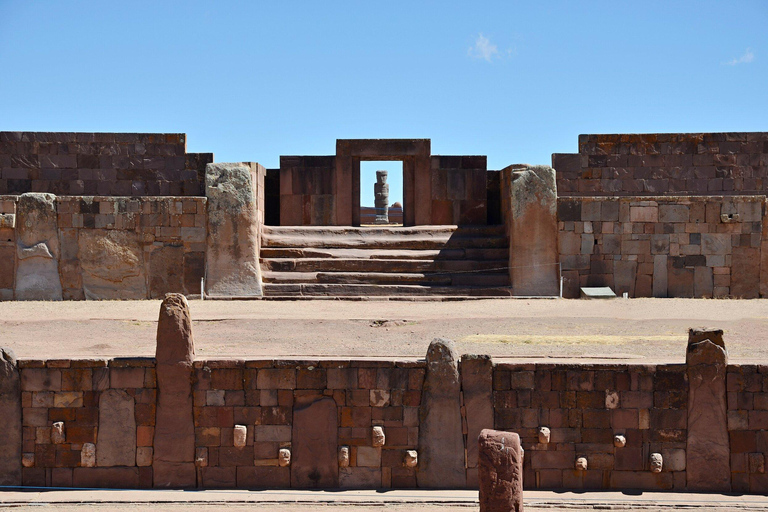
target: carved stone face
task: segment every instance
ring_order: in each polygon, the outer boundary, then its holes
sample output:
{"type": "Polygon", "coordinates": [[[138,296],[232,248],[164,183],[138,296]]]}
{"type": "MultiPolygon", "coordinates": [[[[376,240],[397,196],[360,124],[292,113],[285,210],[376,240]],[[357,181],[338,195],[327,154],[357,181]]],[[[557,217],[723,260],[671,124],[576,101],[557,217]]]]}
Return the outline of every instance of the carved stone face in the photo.
{"type": "Polygon", "coordinates": [[[663,466],[663,459],[661,453],[652,453],[650,457],[650,468],[653,473],[661,473],[663,466]]]}

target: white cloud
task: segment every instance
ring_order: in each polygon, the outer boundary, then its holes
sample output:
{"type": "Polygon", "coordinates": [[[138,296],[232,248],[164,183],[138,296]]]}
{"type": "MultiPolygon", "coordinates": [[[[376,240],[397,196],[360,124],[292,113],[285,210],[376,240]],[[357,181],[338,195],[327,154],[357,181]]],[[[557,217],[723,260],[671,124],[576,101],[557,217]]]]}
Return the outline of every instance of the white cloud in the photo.
{"type": "Polygon", "coordinates": [[[724,63],[726,65],[734,66],[740,64],[744,64],[751,63],[754,59],[754,54],[750,48],[747,49],[744,54],[740,57],[724,63]]]}
{"type": "Polygon", "coordinates": [[[492,62],[493,59],[498,56],[499,52],[497,46],[489,41],[491,40],[480,33],[477,38],[474,45],[468,48],[468,55],[473,58],[482,59],[488,62],[492,62]]]}

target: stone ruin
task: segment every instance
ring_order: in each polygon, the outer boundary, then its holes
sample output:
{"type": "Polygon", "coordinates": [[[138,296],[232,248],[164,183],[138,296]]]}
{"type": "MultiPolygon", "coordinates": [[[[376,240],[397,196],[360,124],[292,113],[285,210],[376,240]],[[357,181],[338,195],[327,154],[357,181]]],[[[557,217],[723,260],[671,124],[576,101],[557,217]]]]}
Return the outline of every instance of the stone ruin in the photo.
{"type": "Polygon", "coordinates": [[[425,360],[296,359],[209,359],[196,356],[188,303],[181,294],[168,294],[160,307],[155,357],[96,359],[15,359],[11,350],[0,348],[0,485],[34,487],[222,489],[226,488],[479,489],[483,510],[517,510],[521,489],[627,489],[752,493],[768,493],[765,459],[768,449],[768,367],[729,364],[722,330],[690,329],[684,364],[573,364],[496,362],[488,355],[457,354],[451,340],[437,339],[430,344],[425,360]]]}
{"type": "MultiPolygon", "coordinates": [[[[630,297],[758,297],[768,295],[768,231],[766,220],[766,191],[768,187],[768,133],[581,135],[578,154],[553,154],[552,166],[511,165],[500,170],[488,169],[485,155],[432,155],[430,139],[338,139],[332,156],[280,156],[280,169],[267,169],[256,163],[214,163],[211,153],[187,153],[185,134],[0,132],[0,300],[79,300],[160,298],[167,292],[206,297],[377,296],[552,296],[579,297],[580,287],[605,286],[630,297]],[[402,160],[404,197],[401,210],[389,209],[389,221],[402,221],[403,227],[361,228],[360,161],[402,160]]],[[[377,208],[386,211],[384,176],[377,185],[377,208]]]]}
{"type": "Polygon", "coordinates": [[[377,181],[374,185],[374,194],[375,200],[374,202],[376,213],[374,224],[388,224],[389,222],[388,212],[389,206],[389,186],[386,181],[387,181],[388,171],[378,170],[376,174],[377,181]]]}

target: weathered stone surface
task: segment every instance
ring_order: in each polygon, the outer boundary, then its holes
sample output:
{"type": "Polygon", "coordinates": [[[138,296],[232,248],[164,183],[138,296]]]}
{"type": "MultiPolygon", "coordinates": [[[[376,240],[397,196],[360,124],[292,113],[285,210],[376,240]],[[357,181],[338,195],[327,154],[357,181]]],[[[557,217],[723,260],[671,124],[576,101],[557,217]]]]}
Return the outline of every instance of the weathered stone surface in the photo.
{"type": "Polygon", "coordinates": [[[262,296],[262,291],[259,258],[259,237],[263,213],[258,209],[258,187],[263,186],[263,179],[266,171],[261,165],[253,163],[219,163],[206,165],[206,195],[208,199],[208,223],[206,265],[206,292],[213,296],[262,296]]]}
{"type": "Polygon", "coordinates": [[[686,358],[689,392],[688,390],[686,466],[687,484],[688,491],[726,492],[731,490],[730,457],[730,448],[727,423],[726,382],[727,352],[722,339],[722,330],[714,330],[690,329],[686,358]]]}
{"type": "Polygon", "coordinates": [[[64,422],[60,421],[52,423],[51,430],[50,440],[52,444],[63,444],[66,440],[66,436],[64,426],[64,422]]]}
{"type": "Polygon", "coordinates": [[[412,468],[418,466],[418,452],[415,450],[406,450],[403,463],[405,467],[412,468]]]}
{"type": "Polygon", "coordinates": [[[348,467],[350,463],[350,455],[348,446],[342,446],[339,448],[338,459],[339,467],[344,468],[348,467]]]}
{"type": "Polygon", "coordinates": [[[651,453],[650,458],[650,468],[651,472],[656,473],[660,473],[663,468],[663,456],[659,453],[651,453]]]}
{"type": "Polygon", "coordinates": [[[21,485],[22,481],[22,415],[20,381],[17,363],[13,351],[7,348],[0,348],[0,416],[3,420],[3,428],[0,437],[0,485],[8,486],[21,485]]]}
{"type": "Polygon", "coordinates": [[[377,170],[376,175],[377,181],[374,185],[374,204],[376,213],[375,224],[388,224],[389,222],[388,216],[389,196],[389,186],[386,182],[388,176],[388,172],[384,170],[377,170]]]}
{"type": "Polygon", "coordinates": [[[99,229],[89,230],[83,229],[78,233],[78,255],[82,272],[82,286],[86,299],[99,300],[132,299],[147,299],[143,251],[137,233],[128,231],[99,229]]]}
{"type": "Polygon", "coordinates": [[[96,467],[96,445],[92,443],[84,443],[82,447],[81,454],[81,467],[96,467]]]}
{"type": "MultiPolygon", "coordinates": [[[[166,245],[164,246],[155,248],[150,255],[150,298],[158,298],[162,297],[167,293],[184,293],[184,247],[181,245],[166,245]]],[[[197,287],[199,290],[199,283],[197,287]]]]}
{"type": "Polygon", "coordinates": [[[376,447],[380,447],[385,445],[386,441],[386,436],[384,430],[382,426],[373,426],[372,429],[372,446],[376,447]]]}
{"type": "Polygon", "coordinates": [[[193,415],[192,380],[193,375],[194,345],[188,304],[184,296],[177,294],[168,294],[161,305],[158,324],[156,356],[157,366],[157,398],[156,423],[154,437],[154,452],[153,473],[154,487],[168,488],[173,487],[187,488],[196,486],[195,451],[195,441],[193,415]]]}
{"type": "Polygon", "coordinates": [[[134,413],[134,398],[122,389],[110,389],[101,393],[99,401],[99,424],[97,442],[97,465],[101,467],[122,466],[134,466],[136,461],[136,423],[134,413]]]}
{"type": "MultiPolygon", "coordinates": [[[[466,413],[467,431],[467,439],[475,440],[483,429],[493,428],[494,424],[493,405],[492,399],[493,391],[493,365],[491,357],[487,355],[470,355],[466,354],[461,356],[461,383],[466,413]]],[[[476,468],[478,464],[478,445],[473,442],[467,444],[467,468],[476,468]]],[[[467,483],[473,487],[477,487],[477,481],[467,483]]]]}
{"type": "Polygon", "coordinates": [[[555,296],[559,294],[557,196],[554,168],[546,166],[534,166],[530,167],[510,166],[502,171],[502,183],[506,185],[502,190],[503,204],[510,210],[504,213],[510,242],[509,261],[513,295],[524,296],[555,296]]]}
{"type": "Polygon", "coordinates": [[[479,499],[481,512],[506,512],[523,510],[523,454],[519,436],[515,433],[484,429],[478,437],[479,451],[479,499]]]}
{"type": "Polygon", "coordinates": [[[588,468],[588,461],[586,457],[582,456],[581,457],[577,457],[575,463],[575,470],[578,471],[586,471],[588,468]]]}
{"type": "Polygon", "coordinates": [[[332,488],[339,486],[339,463],[341,459],[341,453],[337,453],[337,408],[334,399],[325,397],[315,401],[308,405],[296,405],[293,410],[291,480],[291,487],[298,488],[332,488]]]}
{"type": "Polygon", "coordinates": [[[59,245],[55,195],[50,194],[26,193],[20,196],[17,205],[17,223],[16,230],[17,262],[15,284],[15,300],[62,300],[62,288],[58,271],[59,245]]]}
{"type": "Polygon", "coordinates": [[[748,247],[734,247],[732,255],[731,282],[731,296],[742,298],[757,298],[759,295],[760,271],[760,256],[758,248],[748,247]]]}
{"type": "Polygon", "coordinates": [[[618,448],[622,448],[626,446],[626,438],[624,435],[618,434],[614,436],[614,446],[618,448]]]}
{"type": "Polygon", "coordinates": [[[541,444],[549,444],[551,437],[551,430],[547,427],[540,427],[538,430],[538,442],[541,444]]]}
{"type": "Polygon", "coordinates": [[[288,467],[291,463],[291,451],[286,448],[281,448],[278,452],[278,465],[281,467],[288,467]]]}
{"type": "Polygon", "coordinates": [[[247,426],[243,425],[235,425],[233,435],[233,443],[235,447],[241,448],[246,445],[247,437],[247,426]]]}
{"type": "Polygon", "coordinates": [[[456,355],[453,341],[435,338],[431,343],[427,352],[427,367],[419,413],[419,448],[421,459],[417,473],[417,485],[422,488],[463,488],[466,484],[466,475],[464,465],[464,440],[462,430],[460,384],[456,355]]]}

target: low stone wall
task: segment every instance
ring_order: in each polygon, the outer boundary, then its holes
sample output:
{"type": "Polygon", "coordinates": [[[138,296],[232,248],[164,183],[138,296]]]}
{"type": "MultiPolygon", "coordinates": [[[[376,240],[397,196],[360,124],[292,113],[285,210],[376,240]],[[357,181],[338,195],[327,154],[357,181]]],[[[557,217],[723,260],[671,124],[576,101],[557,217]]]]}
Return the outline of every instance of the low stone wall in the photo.
{"type": "Polygon", "coordinates": [[[715,197],[634,197],[628,198],[558,197],[559,247],[565,297],[578,297],[581,286],[610,286],[618,294],[626,292],[632,297],[730,297],[755,298],[761,294],[761,281],[768,281],[768,274],[761,275],[762,248],[765,238],[765,198],[760,196],[715,197]]]}
{"type": "Polygon", "coordinates": [[[166,345],[163,365],[152,358],[121,358],[105,360],[21,360],[17,366],[4,350],[0,403],[11,412],[17,403],[22,416],[2,418],[5,445],[20,445],[20,460],[4,458],[0,470],[19,479],[5,485],[102,487],[275,488],[478,488],[478,435],[485,428],[517,432],[525,449],[524,484],[527,489],[621,489],[768,492],[765,458],[768,448],[768,367],[753,365],[728,365],[720,331],[691,331],[687,364],[641,365],[597,365],[494,363],[489,356],[465,355],[457,358],[451,341],[434,340],[424,360],[195,360],[188,312],[183,297],[169,296],[183,308],[161,317],[157,350],[166,345]],[[189,447],[178,452],[171,439],[158,434],[161,417],[168,432],[189,431],[189,447]],[[180,395],[163,402],[164,382],[180,395]],[[185,355],[167,349],[181,344],[189,347],[185,355]],[[175,468],[185,466],[183,479],[174,480],[175,468]],[[703,357],[713,346],[721,355],[703,357]],[[712,474],[725,475],[718,482],[709,478],[712,474]],[[168,335],[166,329],[187,326],[168,335]]]}
{"type": "Polygon", "coordinates": [[[440,155],[431,157],[432,189],[432,224],[483,225],[488,224],[488,196],[486,179],[487,167],[487,156],[452,156],[440,155]]]}
{"type": "Polygon", "coordinates": [[[186,153],[186,134],[132,133],[4,132],[0,132],[0,194],[19,194],[31,192],[51,193],[59,195],[114,196],[201,196],[206,164],[213,161],[213,153],[186,153]]]}

